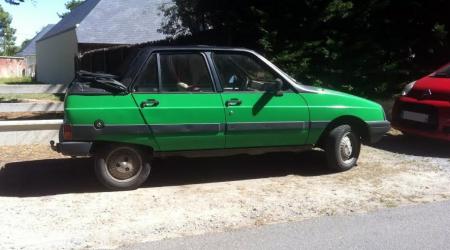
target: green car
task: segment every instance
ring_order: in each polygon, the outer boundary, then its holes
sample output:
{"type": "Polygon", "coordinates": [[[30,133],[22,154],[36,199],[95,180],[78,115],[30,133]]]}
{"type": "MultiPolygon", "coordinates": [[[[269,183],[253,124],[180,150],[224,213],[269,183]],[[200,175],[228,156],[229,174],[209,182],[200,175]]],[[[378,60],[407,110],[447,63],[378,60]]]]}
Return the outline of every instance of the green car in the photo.
{"type": "Polygon", "coordinates": [[[72,156],[95,156],[95,170],[100,181],[108,188],[116,190],[135,189],[142,185],[150,174],[152,159],[156,157],[181,156],[189,157],[220,156],[239,154],[258,154],[277,151],[300,151],[316,147],[324,149],[329,167],[337,171],[345,171],[355,166],[360,152],[361,142],[373,143],[377,141],[390,129],[390,125],[381,106],[368,100],[335,91],[302,85],[260,55],[250,50],[244,49],[209,47],[143,47],[133,56],[133,60],[126,62],[127,69],[121,77],[110,75],[80,71],[69,87],[65,101],[65,117],[59,144],[52,143],[52,147],[62,154],[72,156]]]}

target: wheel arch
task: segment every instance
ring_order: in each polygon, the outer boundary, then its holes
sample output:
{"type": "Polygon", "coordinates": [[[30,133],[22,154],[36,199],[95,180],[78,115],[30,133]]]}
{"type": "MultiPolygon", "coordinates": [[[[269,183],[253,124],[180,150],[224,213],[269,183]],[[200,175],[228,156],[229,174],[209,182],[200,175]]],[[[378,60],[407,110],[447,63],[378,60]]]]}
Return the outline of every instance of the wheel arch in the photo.
{"type": "Polygon", "coordinates": [[[347,116],[342,116],[335,119],[330,122],[326,127],[319,138],[318,142],[318,146],[322,147],[324,144],[326,137],[332,129],[333,129],[341,125],[349,125],[361,138],[363,142],[368,142],[370,139],[369,127],[367,123],[362,120],[361,118],[355,116],[345,115],[347,116]]]}

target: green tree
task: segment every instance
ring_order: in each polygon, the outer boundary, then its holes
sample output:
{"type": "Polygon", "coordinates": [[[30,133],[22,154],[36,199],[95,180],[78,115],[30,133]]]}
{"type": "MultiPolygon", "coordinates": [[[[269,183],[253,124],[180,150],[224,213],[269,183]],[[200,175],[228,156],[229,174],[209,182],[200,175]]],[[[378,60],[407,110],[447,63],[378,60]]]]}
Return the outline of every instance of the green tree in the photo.
{"type": "Polygon", "coordinates": [[[24,0],[5,0],[5,2],[11,4],[15,5],[19,5],[19,4],[24,2],[24,0]]]}
{"type": "Polygon", "coordinates": [[[32,39],[25,39],[22,43],[19,48],[19,51],[22,51],[24,49],[28,46],[32,39]]]}
{"type": "Polygon", "coordinates": [[[16,40],[15,34],[16,30],[15,29],[11,27],[12,18],[8,12],[6,12],[0,5],[0,55],[7,56],[11,56],[15,55],[18,51],[18,47],[15,46],[15,42],[16,40]]]}
{"type": "MultiPolygon", "coordinates": [[[[162,6],[162,13],[165,18],[161,30],[175,39],[179,36],[189,34],[200,37],[204,30],[213,30],[222,34],[224,38],[219,45],[246,46],[260,51],[302,82],[336,88],[366,96],[374,96],[387,95],[397,91],[401,83],[414,80],[448,61],[450,57],[450,38],[449,34],[450,20],[447,13],[450,8],[450,1],[444,0],[423,1],[419,0],[369,0],[365,1],[347,0],[315,0],[303,1],[293,0],[275,1],[241,0],[215,1],[205,0],[175,0],[173,5],[162,6]]],[[[198,42],[205,45],[210,40],[206,39],[198,42]]]]}
{"type": "Polygon", "coordinates": [[[74,9],[83,3],[86,0],[69,0],[65,5],[65,6],[68,11],[60,14],[59,12],[58,15],[60,18],[64,18],[66,16],[74,9]]]}

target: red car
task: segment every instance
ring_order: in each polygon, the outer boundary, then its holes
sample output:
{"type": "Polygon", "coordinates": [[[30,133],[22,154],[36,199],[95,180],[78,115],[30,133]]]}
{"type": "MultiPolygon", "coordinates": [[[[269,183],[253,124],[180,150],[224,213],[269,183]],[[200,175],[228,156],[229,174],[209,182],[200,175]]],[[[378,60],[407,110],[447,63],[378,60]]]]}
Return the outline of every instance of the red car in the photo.
{"type": "Polygon", "coordinates": [[[404,89],[401,96],[396,100],[392,114],[392,126],[406,134],[410,134],[414,135],[443,140],[450,141],[450,63],[435,72],[421,79],[407,85],[404,89]]]}

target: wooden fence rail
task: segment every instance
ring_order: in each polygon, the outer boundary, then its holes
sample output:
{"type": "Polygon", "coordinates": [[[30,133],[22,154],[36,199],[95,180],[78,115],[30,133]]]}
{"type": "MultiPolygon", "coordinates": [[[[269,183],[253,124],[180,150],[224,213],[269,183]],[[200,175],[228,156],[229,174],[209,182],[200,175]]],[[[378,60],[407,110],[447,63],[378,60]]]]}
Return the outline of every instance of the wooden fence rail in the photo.
{"type": "Polygon", "coordinates": [[[49,145],[50,140],[58,141],[59,135],[59,128],[63,122],[63,120],[28,120],[24,121],[0,121],[0,146],[25,145],[36,144],[49,145]]]}
{"type": "Polygon", "coordinates": [[[9,113],[30,112],[60,112],[64,111],[64,103],[60,102],[56,103],[0,103],[0,113],[9,113]]]}
{"type": "Polygon", "coordinates": [[[59,130],[60,125],[63,123],[63,120],[57,119],[53,120],[35,120],[13,121],[0,121],[0,133],[3,132],[26,131],[47,130],[59,130]]]}
{"type": "MultiPolygon", "coordinates": [[[[67,85],[57,84],[15,84],[11,85],[0,85],[0,94],[60,94],[65,93],[67,89],[67,85]]],[[[61,102],[50,102],[48,103],[0,103],[0,113],[6,113],[29,112],[62,112],[64,109],[64,104],[61,102]]]]}
{"type": "Polygon", "coordinates": [[[0,94],[40,94],[44,93],[51,94],[58,94],[65,93],[67,89],[67,85],[59,84],[13,84],[11,85],[0,85],[0,94]]]}
{"type": "MultiPolygon", "coordinates": [[[[58,140],[59,127],[63,122],[63,120],[56,119],[54,120],[34,120],[12,121],[0,121],[0,146],[35,144],[43,144],[48,145],[50,140],[58,140]]],[[[0,94],[61,94],[66,92],[67,85],[35,84],[14,84],[12,85],[0,85],[0,94]]],[[[64,104],[61,102],[38,102],[34,103],[0,103],[0,113],[36,112],[59,112],[64,110],[64,104]]]]}

